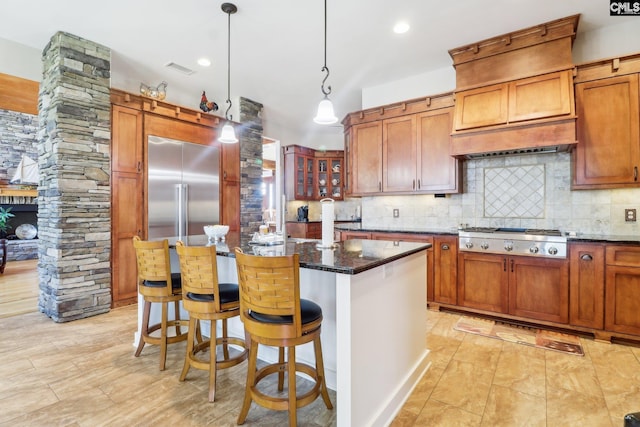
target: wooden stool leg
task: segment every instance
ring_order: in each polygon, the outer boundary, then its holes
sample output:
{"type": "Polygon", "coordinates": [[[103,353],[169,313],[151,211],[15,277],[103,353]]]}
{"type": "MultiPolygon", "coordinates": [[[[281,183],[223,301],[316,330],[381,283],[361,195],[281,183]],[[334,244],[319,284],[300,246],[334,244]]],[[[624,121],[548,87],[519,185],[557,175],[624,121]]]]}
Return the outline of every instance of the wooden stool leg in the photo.
{"type": "Polygon", "coordinates": [[[279,347],[279,353],[278,362],[280,366],[278,376],[278,391],[282,391],[283,390],[284,380],[284,362],[285,364],[284,355],[284,347],[279,347]]]}
{"type": "Polygon", "coordinates": [[[324,375],[324,369],[322,353],[320,335],[318,333],[314,339],[314,348],[316,364],[316,372],[318,380],[321,382],[321,394],[327,408],[330,409],[334,409],[330,399],[326,385],[326,381],[324,375]]]}
{"type": "Polygon", "coordinates": [[[228,338],[227,319],[222,319],[222,331],[223,345],[222,345],[224,361],[229,359],[229,348],[227,340],[228,340],[228,338]]]}
{"type": "Polygon", "coordinates": [[[242,408],[238,417],[237,422],[238,425],[244,424],[250,408],[252,400],[252,389],[255,385],[256,370],[257,362],[258,343],[251,338],[250,339],[249,353],[248,360],[248,364],[245,391],[245,395],[242,408]]]}
{"type": "Polygon", "coordinates": [[[166,359],[167,349],[167,330],[168,308],[168,303],[162,303],[161,326],[160,349],[161,349],[160,356],[160,369],[161,371],[165,370],[166,359]]]}
{"type": "Polygon", "coordinates": [[[217,356],[216,352],[217,342],[217,320],[211,320],[210,352],[209,375],[209,402],[214,402],[215,398],[216,385],[217,367],[217,356]]]}
{"type": "Polygon", "coordinates": [[[287,362],[288,368],[288,402],[289,422],[289,426],[293,427],[297,426],[297,406],[296,383],[296,368],[295,345],[288,348],[287,362]]]}
{"type": "Polygon", "coordinates": [[[180,312],[179,301],[175,301],[174,304],[174,308],[176,324],[176,328],[175,326],[177,336],[182,334],[180,326],[181,326],[180,321],[180,312]]]}
{"type": "Polygon", "coordinates": [[[183,368],[179,380],[184,381],[189,370],[190,369],[191,359],[193,355],[194,345],[194,341],[196,334],[196,329],[200,330],[199,329],[199,323],[195,317],[191,316],[189,320],[188,335],[187,342],[187,346],[183,368]]]}
{"type": "Polygon", "coordinates": [[[140,355],[143,348],[145,344],[145,338],[148,334],[149,322],[150,315],[151,303],[147,301],[144,302],[142,323],[138,345],[134,356],[137,357],[140,355]]]}

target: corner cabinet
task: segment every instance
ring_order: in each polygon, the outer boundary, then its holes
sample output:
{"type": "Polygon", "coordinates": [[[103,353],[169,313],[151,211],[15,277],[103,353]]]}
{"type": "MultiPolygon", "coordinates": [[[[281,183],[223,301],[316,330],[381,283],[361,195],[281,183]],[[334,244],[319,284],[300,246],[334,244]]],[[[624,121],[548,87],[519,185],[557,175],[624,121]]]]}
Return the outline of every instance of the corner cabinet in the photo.
{"type": "Polygon", "coordinates": [[[640,96],[639,88],[640,54],[628,57],[612,59],[579,66],[575,82],[577,119],[577,132],[579,143],[573,154],[573,176],[572,189],[595,189],[633,187],[640,186],[639,170],[640,164],[640,96]]]}
{"type": "Polygon", "coordinates": [[[343,175],[344,165],[344,151],[339,150],[321,151],[295,145],[283,147],[284,160],[285,194],[288,200],[304,200],[309,201],[320,200],[324,198],[331,198],[335,200],[344,200],[344,180],[343,175]]]}
{"type": "Polygon", "coordinates": [[[349,114],[344,120],[347,169],[347,194],[357,196],[381,194],[408,194],[459,193],[461,189],[461,162],[449,155],[453,115],[453,94],[445,94],[438,97],[414,100],[349,114]]]}

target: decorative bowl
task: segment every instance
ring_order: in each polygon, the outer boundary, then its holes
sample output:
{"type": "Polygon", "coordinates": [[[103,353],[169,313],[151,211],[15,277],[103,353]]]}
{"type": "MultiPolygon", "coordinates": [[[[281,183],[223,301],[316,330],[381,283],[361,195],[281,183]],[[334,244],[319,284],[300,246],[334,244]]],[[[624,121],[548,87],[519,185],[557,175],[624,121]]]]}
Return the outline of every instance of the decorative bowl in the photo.
{"type": "Polygon", "coordinates": [[[215,241],[220,240],[225,240],[225,237],[229,230],[229,225],[205,225],[204,230],[205,234],[211,239],[215,241]]]}

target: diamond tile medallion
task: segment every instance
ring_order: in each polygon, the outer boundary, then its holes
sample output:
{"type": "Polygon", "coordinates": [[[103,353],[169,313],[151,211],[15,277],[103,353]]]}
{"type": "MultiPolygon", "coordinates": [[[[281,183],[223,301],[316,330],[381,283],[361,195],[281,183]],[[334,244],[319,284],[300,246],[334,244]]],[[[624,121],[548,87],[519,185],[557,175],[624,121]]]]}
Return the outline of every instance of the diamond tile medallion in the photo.
{"type": "Polygon", "coordinates": [[[545,200],[545,168],[544,164],[537,165],[506,167],[484,168],[484,187],[485,191],[484,204],[484,216],[502,218],[544,218],[545,200]]]}

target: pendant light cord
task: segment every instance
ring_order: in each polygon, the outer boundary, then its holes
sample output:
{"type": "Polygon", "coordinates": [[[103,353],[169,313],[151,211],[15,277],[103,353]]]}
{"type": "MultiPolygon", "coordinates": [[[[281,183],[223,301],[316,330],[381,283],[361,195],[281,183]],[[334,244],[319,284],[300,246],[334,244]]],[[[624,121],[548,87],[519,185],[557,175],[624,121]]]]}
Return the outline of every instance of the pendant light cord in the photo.
{"type": "Polygon", "coordinates": [[[228,74],[228,94],[226,102],[228,106],[225,112],[225,116],[226,120],[232,120],[232,115],[231,117],[228,115],[230,108],[231,110],[232,102],[230,99],[230,21],[231,11],[227,12],[228,18],[228,74]]]}
{"type": "Polygon", "coordinates": [[[328,68],[326,64],[327,64],[327,0],[324,0],[324,65],[321,71],[326,72],[326,76],[324,78],[321,85],[321,90],[323,94],[327,97],[331,92],[331,87],[329,84],[325,90],[325,83],[328,78],[330,73],[328,68]]]}

